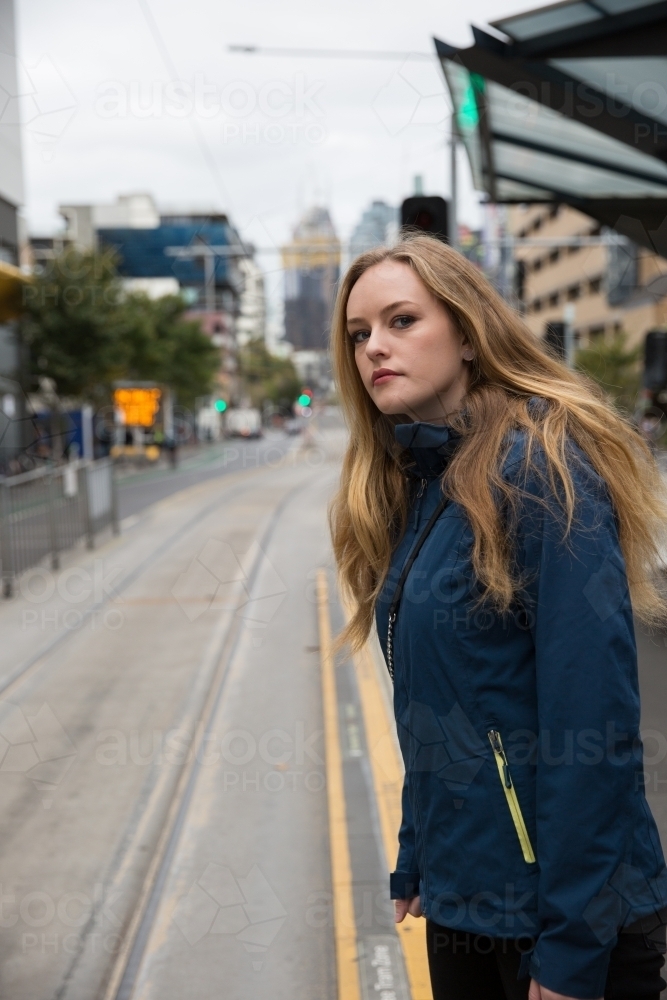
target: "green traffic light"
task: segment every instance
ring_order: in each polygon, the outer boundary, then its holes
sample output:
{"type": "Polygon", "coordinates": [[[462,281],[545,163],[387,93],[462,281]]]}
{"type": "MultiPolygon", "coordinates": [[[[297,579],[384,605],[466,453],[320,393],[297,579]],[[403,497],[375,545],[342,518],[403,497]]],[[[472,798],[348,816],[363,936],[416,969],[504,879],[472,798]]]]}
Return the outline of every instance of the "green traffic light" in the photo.
{"type": "Polygon", "coordinates": [[[478,74],[472,73],[469,77],[469,81],[462,98],[457,117],[459,126],[462,132],[468,133],[475,130],[479,123],[479,111],[477,103],[476,94],[479,93],[483,94],[485,90],[485,79],[478,74]]]}
{"type": "Polygon", "coordinates": [[[305,407],[311,405],[311,397],[304,393],[299,396],[298,401],[298,405],[305,407]]]}
{"type": "Polygon", "coordinates": [[[221,413],[227,409],[227,402],[221,399],[217,399],[214,405],[216,410],[221,413]]]}

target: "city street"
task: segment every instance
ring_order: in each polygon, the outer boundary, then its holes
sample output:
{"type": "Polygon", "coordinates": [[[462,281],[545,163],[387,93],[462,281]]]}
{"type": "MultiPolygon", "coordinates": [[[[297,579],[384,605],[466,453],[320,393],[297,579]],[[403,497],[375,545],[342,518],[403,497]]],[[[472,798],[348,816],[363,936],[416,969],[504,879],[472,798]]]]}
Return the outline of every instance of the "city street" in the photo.
{"type": "MultiPolygon", "coordinates": [[[[329,631],[340,627],[326,525],[326,507],[335,484],[344,436],[338,420],[324,416],[310,443],[294,440],[281,461],[239,470],[211,478],[203,462],[200,481],[125,519],[124,533],[90,553],[81,549],[66,554],[58,575],[42,568],[24,574],[16,597],[0,606],[7,642],[0,655],[0,750],[2,962],[1,995],[24,1000],[154,997],[267,996],[325,1000],[337,996],[335,936],[346,927],[333,919],[341,886],[332,892],[332,853],[347,851],[351,873],[347,885],[354,912],[348,927],[356,951],[367,959],[360,968],[364,990],[377,980],[378,959],[403,1000],[411,995],[388,901],[382,797],[376,800],[366,741],[365,716],[351,663],[341,664],[336,683],[346,828],[332,833],[327,800],[332,754],[326,753],[322,706],[323,619],[318,620],[318,570],[324,569],[331,597],[324,609],[329,631]]],[[[394,813],[401,779],[393,737],[387,735],[389,700],[385,674],[377,672],[374,682],[374,738],[394,813]]],[[[185,462],[178,475],[197,475],[185,462]]]]}
{"type": "MultiPolygon", "coordinates": [[[[3,760],[0,787],[3,830],[0,874],[3,890],[2,997],[102,997],[144,884],[211,690],[219,700],[198,769],[195,799],[184,804],[176,856],[170,867],[181,881],[190,878],[182,852],[194,852],[191,885],[212,866],[230,879],[249,879],[273,892],[287,924],[256,972],[257,959],[233,934],[199,942],[197,932],[205,915],[169,925],[180,937],[179,971],[197,979],[188,995],[208,997],[224,971],[229,997],[261,993],[292,997],[298,980],[303,998],[332,995],[330,922],[305,918],[315,893],[329,893],[317,628],[313,588],[315,570],[329,559],[324,513],[336,475],[341,432],[323,433],[319,444],[276,467],[248,469],[199,483],[149,509],[123,534],[93,553],[71,552],[56,580],[45,571],[25,575],[18,598],[0,607],[7,642],[1,654],[2,735],[10,746],[3,760]],[[230,962],[203,967],[201,947],[217,950],[230,948],[230,962]],[[293,763],[287,770],[267,762],[281,755],[285,741],[294,741],[293,763]],[[284,734],[272,745],[271,729],[284,734]]],[[[142,973],[142,992],[162,976],[150,961],[142,973]]],[[[183,996],[182,986],[161,984],[160,996],[183,996]]]]}
{"type": "MultiPolygon", "coordinates": [[[[201,479],[126,517],[126,530],[94,551],[69,552],[58,575],[41,568],[23,576],[18,595],[0,607],[6,642],[0,654],[0,748],[2,996],[18,1000],[163,1000],[265,997],[293,1000],[375,997],[374,985],[390,982],[398,1000],[429,998],[417,921],[393,929],[385,874],[395,851],[400,773],[389,717],[389,682],[374,646],[329,674],[330,636],[341,624],[326,527],[326,508],[337,478],[344,433],[332,416],[317,428],[308,447],[293,441],[281,461],[210,476],[206,462],[199,465],[201,479]],[[344,991],[335,957],[352,949],[354,980],[344,991]],[[341,794],[333,803],[327,796],[338,780],[341,794]]],[[[664,837],[667,833],[664,636],[640,635],[648,791],[664,837]]],[[[178,475],[197,477],[197,466],[184,464],[178,475]]]]}
{"type": "Polygon", "coordinates": [[[528,993],[559,997],[658,996],[667,871],[667,626],[648,566],[655,562],[667,595],[667,535],[660,477],[631,455],[649,448],[667,485],[667,4],[649,0],[475,0],[467,4],[271,0],[65,4],[0,0],[0,847],[0,1000],[428,1000],[452,993],[474,1000],[528,993]],[[368,630],[375,599],[379,626],[354,653],[338,640],[346,628],[368,630]],[[641,703],[641,740],[629,590],[635,611],[661,627],[635,626],[641,703]],[[571,483],[559,474],[575,441],[596,470],[573,460],[571,483]],[[557,539],[551,507],[560,499],[570,537],[557,539]]]}

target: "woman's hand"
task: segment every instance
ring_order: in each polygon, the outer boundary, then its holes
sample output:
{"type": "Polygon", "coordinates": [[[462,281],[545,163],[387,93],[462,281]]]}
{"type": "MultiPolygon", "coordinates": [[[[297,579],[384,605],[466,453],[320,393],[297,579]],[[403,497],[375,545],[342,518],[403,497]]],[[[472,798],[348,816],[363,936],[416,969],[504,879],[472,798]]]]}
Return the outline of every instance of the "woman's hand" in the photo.
{"type": "MultiPolygon", "coordinates": [[[[531,980],[528,997],[528,1000],[576,1000],[576,998],[572,998],[552,991],[542,986],[533,979],[531,980]]],[[[603,998],[598,999],[603,1000],[603,998]]]]}
{"type": "Polygon", "coordinates": [[[415,917],[420,917],[422,914],[419,895],[410,899],[398,900],[394,900],[395,910],[395,922],[398,923],[402,922],[408,913],[415,917]]]}

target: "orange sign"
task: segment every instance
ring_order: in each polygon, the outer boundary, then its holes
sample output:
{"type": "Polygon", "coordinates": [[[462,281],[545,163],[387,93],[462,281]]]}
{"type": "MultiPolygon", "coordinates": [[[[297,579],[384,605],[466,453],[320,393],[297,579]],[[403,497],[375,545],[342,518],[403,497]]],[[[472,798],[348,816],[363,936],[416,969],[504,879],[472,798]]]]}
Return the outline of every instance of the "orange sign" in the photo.
{"type": "Polygon", "coordinates": [[[119,388],[114,391],[114,405],[123,415],[124,425],[148,427],[152,426],[159,408],[161,393],[160,388],[119,388]]]}

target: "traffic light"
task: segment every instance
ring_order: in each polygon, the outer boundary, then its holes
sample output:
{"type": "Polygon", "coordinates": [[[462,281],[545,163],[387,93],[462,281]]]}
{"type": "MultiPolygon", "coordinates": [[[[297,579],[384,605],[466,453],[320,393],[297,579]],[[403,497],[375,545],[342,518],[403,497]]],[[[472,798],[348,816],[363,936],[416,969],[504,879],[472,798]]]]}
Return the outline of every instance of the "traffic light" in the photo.
{"type": "Polygon", "coordinates": [[[215,410],[220,413],[222,413],[226,411],[228,404],[224,399],[217,399],[214,404],[215,410]]]}
{"type": "Polygon", "coordinates": [[[556,321],[545,324],[544,342],[552,352],[561,360],[565,358],[566,352],[566,325],[564,322],[556,321]]]}
{"type": "Polygon", "coordinates": [[[308,407],[312,405],[313,392],[308,388],[302,388],[299,396],[297,401],[300,406],[304,407],[308,407]]]}
{"type": "Polygon", "coordinates": [[[651,391],[658,392],[667,388],[667,331],[659,330],[650,330],[646,336],[644,350],[644,386],[651,391]]]}
{"type": "Polygon", "coordinates": [[[401,224],[402,228],[416,229],[433,235],[445,242],[449,242],[448,219],[448,204],[441,196],[431,196],[415,195],[404,200],[401,206],[401,224]]]}

